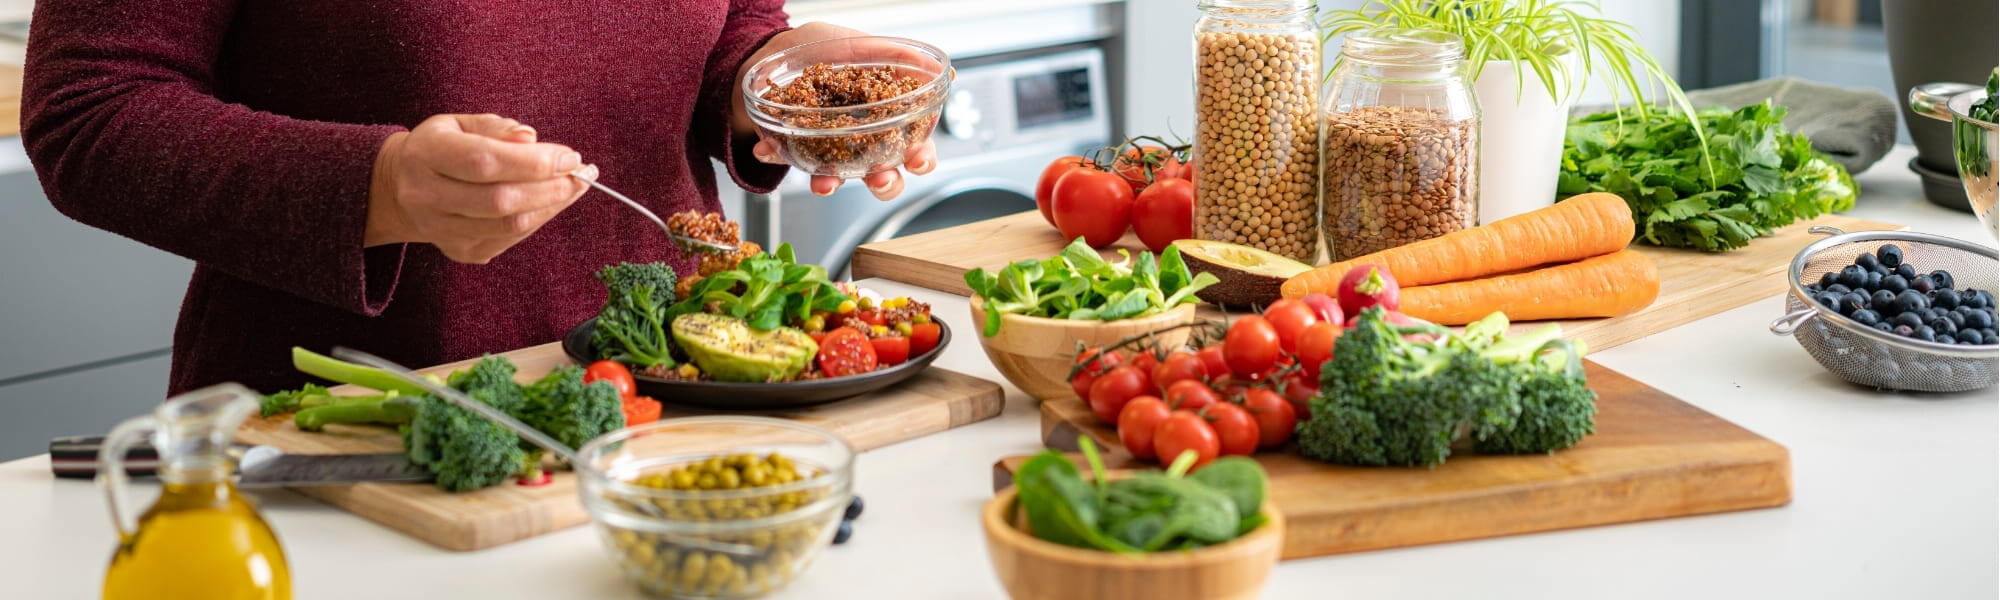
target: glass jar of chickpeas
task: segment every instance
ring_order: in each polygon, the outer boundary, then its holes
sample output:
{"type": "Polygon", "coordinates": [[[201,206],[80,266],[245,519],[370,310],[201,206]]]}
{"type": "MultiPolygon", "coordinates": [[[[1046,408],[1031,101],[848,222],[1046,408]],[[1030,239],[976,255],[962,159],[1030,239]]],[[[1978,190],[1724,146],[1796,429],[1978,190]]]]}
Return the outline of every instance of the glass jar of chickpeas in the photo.
{"type": "Polygon", "coordinates": [[[1199,238],[1251,246],[1310,263],[1318,256],[1319,88],[1321,72],[1321,40],[1313,19],[1317,9],[1314,0],[1199,0],[1200,18],[1195,26],[1196,130],[1193,148],[1197,187],[1193,234],[1199,238]]]}

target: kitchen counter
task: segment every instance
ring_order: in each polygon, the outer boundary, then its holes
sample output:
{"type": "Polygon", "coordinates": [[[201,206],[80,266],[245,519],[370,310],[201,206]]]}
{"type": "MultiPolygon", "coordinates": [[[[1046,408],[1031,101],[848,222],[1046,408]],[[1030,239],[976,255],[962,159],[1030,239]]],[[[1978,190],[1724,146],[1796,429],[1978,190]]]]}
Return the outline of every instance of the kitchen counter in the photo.
{"type": "MultiPolygon", "coordinates": [[[[2000,505],[2000,417],[1994,389],[1949,396],[1881,393],[1849,386],[1822,370],[1792,340],[1767,334],[1764,326],[1782,311],[1782,298],[1773,297],[1594,355],[1598,361],[1788,446],[1794,465],[1794,501],[1787,507],[1291,561],[1273,571],[1266,598],[1683,598],[1687,597],[1990,598],[2000,595],[1995,505],[2000,505]]],[[[1028,397],[1008,385],[1007,411],[993,420],[866,453],[858,460],[856,488],[868,504],[851,543],[827,550],[812,569],[777,598],[1004,598],[988,564],[976,512],[991,493],[991,466],[998,457],[1037,450],[1038,414],[1028,397]]],[[[480,552],[454,554],[288,492],[259,493],[288,553],[298,598],[641,598],[614,568],[588,526],[480,552]]],[[[1,579],[9,582],[10,598],[71,598],[95,594],[114,540],[100,493],[89,483],[51,480],[46,455],[0,464],[1,579]]],[[[1915,176],[1903,167],[1911,152],[1901,148],[1858,179],[1865,192],[1853,215],[1911,225],[1912,229],[1992,244],[1972,217],[1923,202],[1915,176]]],[[[958,331],[975,332],[959,297],[872,280],[866,286],[927,301],[958,331]]],[[[971,336],[946,349],[939,366],[1000,380],[971,336]]]]}

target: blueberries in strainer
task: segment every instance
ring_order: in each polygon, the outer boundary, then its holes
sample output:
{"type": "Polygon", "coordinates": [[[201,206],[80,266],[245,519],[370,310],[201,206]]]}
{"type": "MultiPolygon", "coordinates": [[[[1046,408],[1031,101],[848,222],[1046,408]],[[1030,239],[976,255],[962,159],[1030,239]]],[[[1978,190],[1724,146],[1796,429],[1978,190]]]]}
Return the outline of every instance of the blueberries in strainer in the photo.
{"type": "Polygon", "coordinates": [[[1880,264],[1878,257],[1873,254],[1864,254],[1855,257],[1854,264],[1866,270],[1871,270],[1880,264]]]}
{"type": "Polygon", "coordinates": [[[1910,281],[1910,289],[1922,293],[1929,293],[1936,288],[1934,280],[1927,275],[1919,275],[1910,281]]]}
{"type": "Polygon", "coordinates": [[[1959,330],[1955,334],[1956,341],[1974,344],[1983,343],[1985,337],[1977,330],[1968,328],[1959,330]]]}
{"type": "Polygon", "coordinates": [[[1993,310],[1989,309],[1973,309],[1965,313],[1965,324],[1961,327],[1975,329],[1986,329],[1995,327],[1995,316],[1993,310]]]}
{"type": "Polygon", "coordinates": [[[1926,325],[1942,335],[1954,335],[1958,329],[1957,325],[1947,318],[1939,317],[1928,320],[1926,325]]]}
{"type": "Polygon", "coordinates": [[[1890,244],[1885,244],[1878,249],[1874,256],[1880,264],[1892,268],[1899,266],[1903,261],[1903,252],[1901,248],[1890,244]]]}
{"type": "Polygon", "coordinates": [[[1850,265],[1842,269],[1837,280],[1839,284],[1852,288],[1862,287],[1866,280],[1867,271],[1858,266],[1850,265]]]}
{"type": "Polygon", "coordinates": [[[1853,312],[1847,316],[1860,324],[1870,326],[1874,326],[1882,322],[1880,314],[1871,309],[1863,308],[1853,312]]]}
{"type": "Polygon", "coordinates": [[[1915,331],[1913,327],[1905,324],[1898,324],[1893,327],[1892,332],[1897,335],[1907,337],[1912,335],[1915,331]]]}
{"type": "Polygon", "coordinates": [[[1911,337],[1918,340],[1930,342],[1937,341],[1936,333],[1930,326],[1919,326],[1912,332],[1911,337]]]}
{"type": "Polygon", "coordinates": [[[1871,326],[1878,330],[1886,332],[1893,332],[1893,327],[1888,321],[1878,321],[1871,326]]]}
{"type": "Polygon", "coordinates": [[[1954,309],[1959,305],[1960,297],[1958,293],[1952,290],[1946,289],[1939,289],[1932,292],[1929,296],[1932,306],[1938,308],[1944,309],[1948,311],[1954,309]]]}
{"type": "Polygon", "coordinates": [[[1907,263],[1895,267],[1894,273],[1903,276],[1906,280],[1913,279],[1917,276],[1917,272],[1914,266],[1907,263]]]}
{"type": "Polygon", "coordinates": [[[1836,278],[1836,274],[1833,272],[1823,273],[1816,283],[1816,285],[1823,289],[1837,283],[1836,278]]]}
{"type": "Polygon", "coordinates": [[[1844,284],[1837,283],[1822,289],[1823,291],[1830,292],[1837,294],[1844,294],[1853,290],[1844,284]]]}
{"type": "Polygon", "coordinates": [[[1837,311],[1842,298],[1842,294],[1831,291],[1825,291],[1814,297],[1814,301],[1825,308],[1837,311]]]}
{"type": "Polygon", "coordinates": [[[1865,290],[1881,289],[1884,281],[1886,277],[1895,276],[1891,273],[1875,272],[1871,272],[1866,275],[1862,288],[1865,290]]]}
{"type": "Polygon", "coordinates": [[[1917,312],[1911,311],[1906,311],[1895,315],[1890,321],[1893,325],[1897,325],[1900,328],[1905,327],[1914,330],[1914,328],[1923,324],[1924,320],[1917,312]]]}
{"type": "Polygon", "coordinates": [[[1952,289],[1955,283],[1953,275],[1948,271],[1940,269],[1929,273],[1938,289],[1952,289]]]}
{"type": "Polygon", "coordinates": [[[1869,296],[1857,291],[1853,291],[1843,295],[1839,307],[1839,311],[1843,314],[1851,315],[1853,312],[1865,309],[1869,306],[1869,296]]]}
{"type": "Polygon", "coordinates": [[[1922,311],[1930,307],[1925,295],[1915,290],[1906,290],[1897,295],[1894,303],[1898,313],[1915,312],[1922,311]]]}
{"type": "Polygon", "coordinates": [[[1882,278],[1878,287],[1881,290],[1893,293],[1899,293],[1909,289],[1909,281],[1903,276],[1893,274],[1882,278]]]}

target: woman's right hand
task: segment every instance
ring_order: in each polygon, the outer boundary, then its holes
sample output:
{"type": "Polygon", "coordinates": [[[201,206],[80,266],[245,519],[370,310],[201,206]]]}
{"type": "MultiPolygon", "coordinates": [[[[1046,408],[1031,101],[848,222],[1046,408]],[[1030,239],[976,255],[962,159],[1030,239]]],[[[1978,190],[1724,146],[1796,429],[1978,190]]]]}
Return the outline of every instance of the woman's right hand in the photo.
{"type": "Polygon", "coordinates": [[[383,145],[375,162],[364,240],[365,247],[397,243],[430,243],[454,262],[484,264],[534,232],[587,191],[587,185],[568,175],[573,172],[595,179],[596,166],[584,166],[578,153],[563,145],[537,142],[535,130],[514,120],[487,114],[483,115],[436,115],[409,131],[392,134],[383,145]]]}

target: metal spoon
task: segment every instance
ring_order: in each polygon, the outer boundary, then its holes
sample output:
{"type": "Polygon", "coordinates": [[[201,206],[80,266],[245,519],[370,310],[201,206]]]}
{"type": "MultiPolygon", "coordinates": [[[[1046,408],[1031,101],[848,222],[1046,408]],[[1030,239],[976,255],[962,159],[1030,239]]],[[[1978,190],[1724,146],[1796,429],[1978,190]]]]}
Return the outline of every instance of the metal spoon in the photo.
{"type": "Polygon", "coordinates": [[[665,222],[652,211],[626,196],[592,179],[574,172],[569,175],[617,199],[659,226],[666,235],[683,246],[692,250],[720,254],[727,254],[737,252],[737,247],[727,245],[677,234],[670,229],[665,222]]]}

